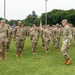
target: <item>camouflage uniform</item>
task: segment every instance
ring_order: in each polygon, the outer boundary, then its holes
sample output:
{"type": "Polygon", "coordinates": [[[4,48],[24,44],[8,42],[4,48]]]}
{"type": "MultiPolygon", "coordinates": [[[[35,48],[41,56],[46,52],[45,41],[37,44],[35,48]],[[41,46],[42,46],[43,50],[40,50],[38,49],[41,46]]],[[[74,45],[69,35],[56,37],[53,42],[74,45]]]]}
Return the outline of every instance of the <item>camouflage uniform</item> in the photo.
{"type": "Polygon", "coordinates": [[[53,46],[55,46],[55,25],[51,28],[52,32],[52,37],[51,35],[53,46]]]}
{"type": "Polygon", "coordinates": [[[71,62],[71,60],[68,53],[69,43],[70,39],[72,34],[71,35],[71,30],[69,26],[67,24],[67,20],[66,19],[62,21],[63,27],[64,25],[63,34],[63,43],[61,49],[61,51],[66,60],[67,61],[61,63],[65,64],[70,64],[71,62]]]}
{"type": "Polygon", "coordinates": [[[54,45],[55,49],[59,49],[60,39],[61,29],[58,27],[56,27],[54,31],[54,45]]]}
{"type": "MultiPolygon", "coordinates": [[[[22,52],[22,51],[24,47],[25,34],[24,27],[22,26],[18,26],[20,25],[16,26],[14,30],[13,31],[15,41],[16,47],[16,53],[17,55],[15,56],[20,57],[22,52]]],[[[19,21],[18,24],[21,24],[23,22],[19,21]]]]}
{"type": "Polygon", "coordinates": [[[42,41],[42,46],[44,49],[45,45],[43,36],[44,34],[44,29],[46,28],[45,24],[43,27],[40,27],[40,34],[42,41]]]}
{"type": "Polygon", "coordinates": [[[50,27],[46,27],[46,30],[45,28],[43,36],[44,39],[45,49],[47,53],[49,51],[49,47],[51,38],[51,32],[49,28],[50,27]]]}
{"type": "MultiPolygon", "coordinates": [[[[5,53],[7,44],[8,38],[7,40],[8,36],[8,31],[5,25],[0,25],[0,40],[1,38],[0,45],[0,59],[5,59],[5,53]]],[[[2,20],[1,19],[1,23],[4,23],[6,21],[2,20]]]]}
{"type": "Polygon", "coordinates": [[[32,44],[32,50],[33,54],[36,54],[37,45],[38,45],[39,34],[36,27],[34,28],[33,29],[30,33],[30,40],[32,44]]]}

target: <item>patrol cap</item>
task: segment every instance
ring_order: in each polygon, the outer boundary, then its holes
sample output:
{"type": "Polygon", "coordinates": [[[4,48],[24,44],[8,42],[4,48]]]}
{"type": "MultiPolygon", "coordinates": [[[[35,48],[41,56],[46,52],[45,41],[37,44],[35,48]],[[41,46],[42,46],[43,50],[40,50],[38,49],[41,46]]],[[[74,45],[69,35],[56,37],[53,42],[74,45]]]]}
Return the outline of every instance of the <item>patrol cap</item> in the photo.
{"type": "Polygon", "coordinates": [[[18,23],[23,23],[20,21],[18,21],[18,23]]]}
{"type": "Polygon", "coordinates": [[[58,22],[56,25],[57,26],[59,26],[58,22]]]}
{"type": "Polygon", "coordinates": [[[2,20],[0,21],[5,23],[5,20],[2,20]]]}
{"type": "Polygon", "coordinates": [[[67,19],[63,19],[61,23],[66,22],[67,23],[68,22],[67,19]]]}

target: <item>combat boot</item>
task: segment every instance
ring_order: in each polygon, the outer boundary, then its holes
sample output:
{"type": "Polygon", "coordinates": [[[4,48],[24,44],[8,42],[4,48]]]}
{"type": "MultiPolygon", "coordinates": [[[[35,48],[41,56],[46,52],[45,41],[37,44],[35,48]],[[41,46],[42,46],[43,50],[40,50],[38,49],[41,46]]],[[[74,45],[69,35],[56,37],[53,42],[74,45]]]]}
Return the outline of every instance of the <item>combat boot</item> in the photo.
{"type": "Polygon", "coordinates": [[[69,65],[71,63],[72,59],[70,58],[69,57],[66,64],[69,65]]]}
{"type": "Polygon", "coordinates": [[[35,50],[34,52],[33,50],[33,55],[36,54],[35,50]]]}
{"type": "Polygon", "coordinates": [[[3,54],[2,59],[3,60],[5,60],[5,56],[3,54]]]}
{"type": "Polygon", "coordinates": [[[20,53],[18,53],[17,52],[16,57],[20,57],[20,53]]]}

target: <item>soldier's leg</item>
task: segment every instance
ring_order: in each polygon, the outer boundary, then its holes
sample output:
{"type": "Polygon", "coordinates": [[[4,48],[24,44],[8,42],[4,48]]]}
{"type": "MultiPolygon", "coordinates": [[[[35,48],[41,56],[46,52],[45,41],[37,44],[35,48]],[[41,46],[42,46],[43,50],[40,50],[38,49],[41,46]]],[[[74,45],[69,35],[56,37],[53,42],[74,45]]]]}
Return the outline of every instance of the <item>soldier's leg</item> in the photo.
{"type": "Polygon", "coordinates": [[[50,40],[48,40],[45,45],[46,52],[50,52],[49,49],[50,44],[50,40]]]}
{"type": "Polygon", "coordinates": [[[62,53],[66,61],[61,63],[64,64],[70,64],[71,62],[70,55],[69,57],[68,50],[68,45],[67,47],[68,43],[66,43],[62,45],[61,50],[62,53]]]}
{"type": "Polygon", "coordinates": [[[58,37],[58,48],[60,44],[60,37],[58,37]]]}
{"type": "Polygon", "coordinates": [[[52,38],[53,47],[55,44],[55,40],[56,39],[52,38]]]}
{"type": "Polygon", "coordinates": [[[24,50],[24,45],[25,45],[23,40],[21,43],[21,50],[24,50]]]}
{"type": "Polygon", "coordinates": [[[20,43],[20,51],[19,49],[20,53],[20,56],[23,57],[21,53],[22,53],[24,46],[24,41],[21,40],[20,43]]]}
{"type": "Polygon", "coordinates": [[[8,52],[10,48],[10,41],[7,42],[6,52],[8,52]]]}
{"type": "Polygon", "coordinates": [[[2,55],[3,47],[3,43],[1,43],[0,46],[0,60],[2,60],[2,55]]]}
{"type": "Polygon", "coordinates": [[[59,37],[57,37],[56,40],[55,48],[58,49],[59,49],[59,37]]]}
{"type": "Polygon", "coordinates": [[[37,49],[38,42],[35,43],[35,49],[34,47],[35,53],[36,55],[37,53],[36,51],[37,49]]]}
{"type": "Polygon", "coordinates": [[[16,40],[16,57],[19,57],[20,55],[20,43],[19,45],[20,40],[16,40]]]}
{"type": "Polygon", "coordinates": [[[0,47],[0,61],[2,58],[1,53],[2,55],[2,49],[0,47]]]}
{"type": "Polygon", "coordinates": [[[21,40],[20,43],[20,47],[22,51],[24,47],[24,41],[21,40]]]}
{"type": "Polygon", "coordinates": [[[54,41],[54,48],[57,49],[57,38],[55,38],[54,41]]]}
{"type": "Polygon", "coordinates": [[[35,47],[35,43],[32,43],[32,51],[34,55],[36,52],[35,47]]]}
{"type": "Polygon", "coordinates": [[[53,39],[53,45],[56,50],[56,45],[57,41],[55,40],[57,40],[55,36],[53,39]]]}
{"type": "Polygon", "coordinates": [[[5,42],[2,42],[1,47],[1,53],[0,51],[1,59],[4,60],[5,58],[5,50],[6,52],[5,48],[6,50],[6,46],[5,42]]]}

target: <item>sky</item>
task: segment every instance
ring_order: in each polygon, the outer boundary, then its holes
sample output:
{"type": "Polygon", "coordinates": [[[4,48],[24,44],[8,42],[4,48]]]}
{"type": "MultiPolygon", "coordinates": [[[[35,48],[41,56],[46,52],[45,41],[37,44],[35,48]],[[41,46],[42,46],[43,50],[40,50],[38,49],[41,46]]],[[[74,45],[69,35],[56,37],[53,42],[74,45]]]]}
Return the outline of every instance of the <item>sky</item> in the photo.
{"type": "MultiPolygon", "coordinates": [[[[38,16],[41,16],[42,13],[45,13],[45,0],[6,0],[6,17],[8,20],[13,19],[25,19],[28,15],[32,13],[32,11],[35,11],[38,16]]],[[[54,9],[61,9],[66,10],[71,9],[75,9],[75,0],[48,0],[47,3],[47,12],[48,12],[54,9]]],[[[4,17],[4,0],[0,0],[0,17],[4,17]]]]}

